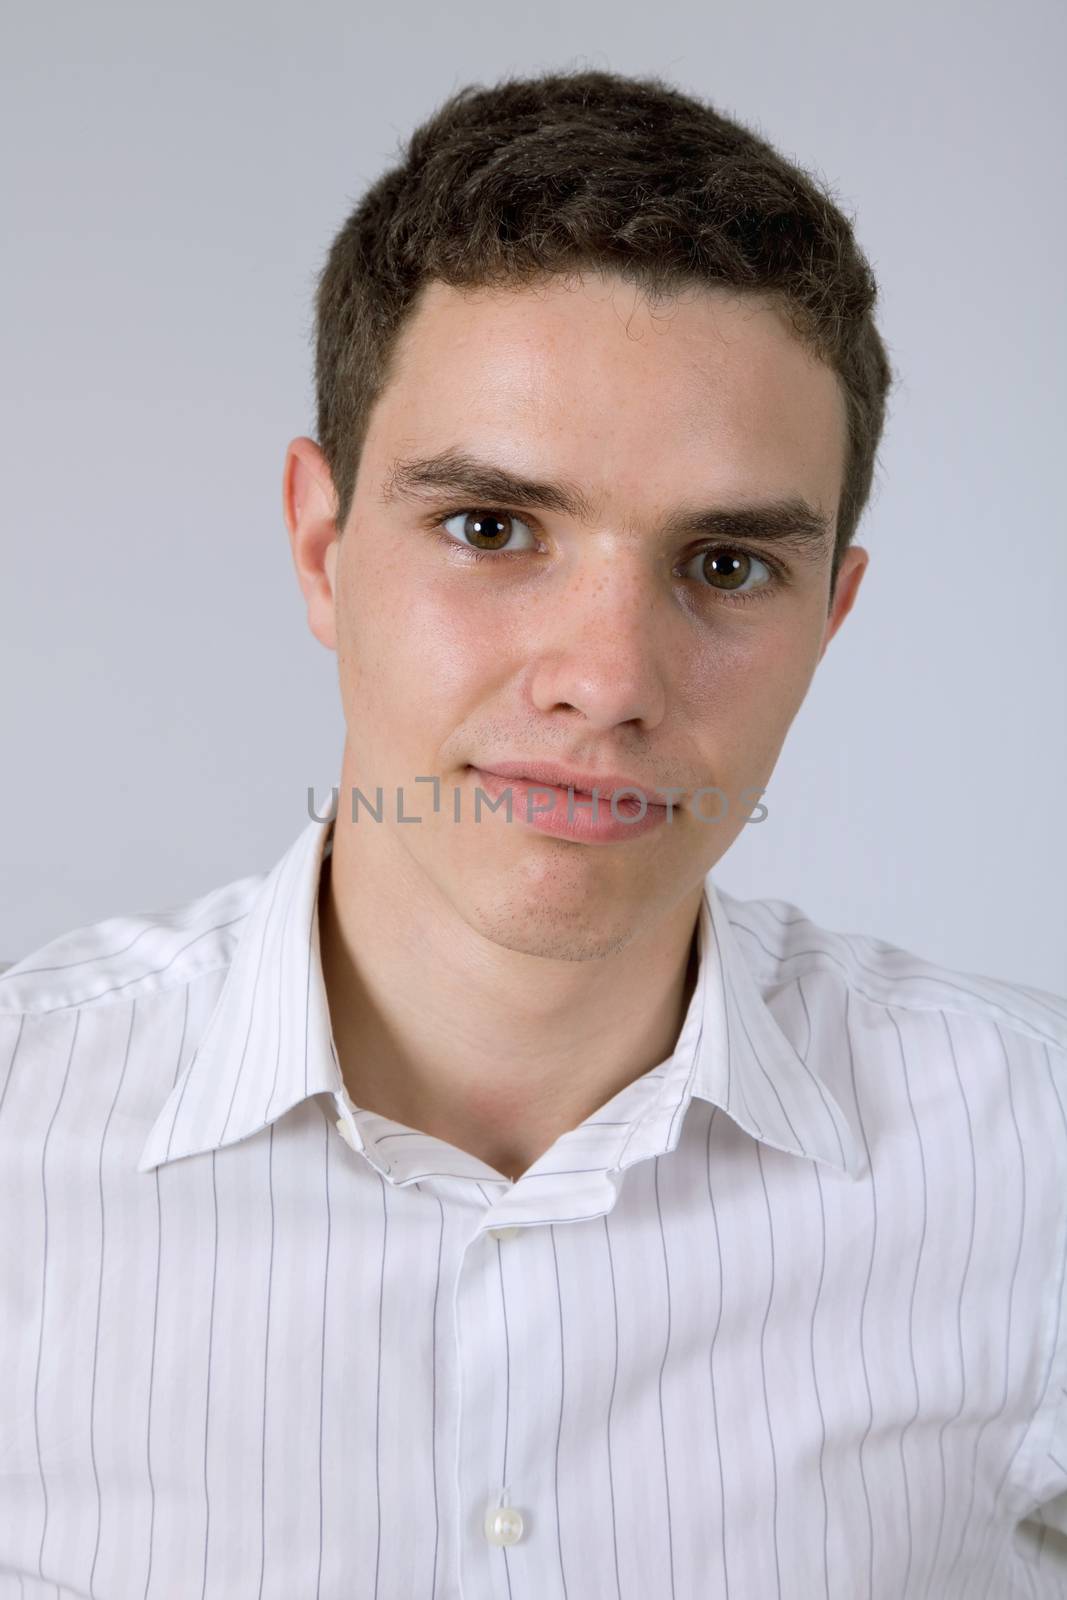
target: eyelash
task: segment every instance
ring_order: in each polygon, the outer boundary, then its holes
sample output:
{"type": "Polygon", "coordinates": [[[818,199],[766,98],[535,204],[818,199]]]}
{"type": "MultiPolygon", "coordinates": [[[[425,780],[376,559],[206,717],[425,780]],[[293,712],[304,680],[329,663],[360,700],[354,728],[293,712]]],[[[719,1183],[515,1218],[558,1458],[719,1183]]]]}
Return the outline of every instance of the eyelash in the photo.
{"type": "MultiPolygon", "coordinates": [[[[735,591],[719,590],[707,583],[699,584],[702,589],[728,605],[739,606],[762,600],[778,592],[788,581],[785,569],[775,560],[741,541],[735,543],[719,540],[707,543],[692,552],[687,563],[710,551],[751,555],[766,565],[772,576],[757,588],[749,591],[735,591]]],[[[484,506],[458,506],[437,515],[429,526],[430,533],[451,551],[458,552],[458,560],[474,563],[486,560],[512,559],[532,553],[528,551],[481,551],[463,544],[443,530],[442,525],[456,515],[477,513],[511,519],[530,526],[527,519],[503,508],[484,506]]]]}

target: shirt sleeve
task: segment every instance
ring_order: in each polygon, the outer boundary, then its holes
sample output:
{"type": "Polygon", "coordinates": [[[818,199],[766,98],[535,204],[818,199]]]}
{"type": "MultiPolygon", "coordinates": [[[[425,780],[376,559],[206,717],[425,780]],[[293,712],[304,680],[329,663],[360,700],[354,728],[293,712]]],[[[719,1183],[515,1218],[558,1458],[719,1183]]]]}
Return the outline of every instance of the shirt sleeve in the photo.
{"type": "Polygon", "coordinates": [[[1059,1301],[1056,1307],[1056,1342],[1041,1405],[1028,1434],[1028,1469],[1025,1475],[1032,1507],[1017,1522],[1014,1546],[1021,1559],[1027,1562],[1041,1600],[1067,1600],[1067,1259],[1059,1265],[1059,1301]]]}
{"type": "Polygon", "coordinates": [[[1045,1485],[1057,1482],[1064,1486],[1041,1501],[1017,1523],[1015,1537],[1016,1551],[1028,1564],[1038,1582],[1038,1594],[1067,1598],[1067,1397],[1061,1392],[1053,1439],[1045,1458],[1037,1464],[1045,1485]],[[1041,1587],[1041,1579],[1047,1584],[1056,1587],[1041,1587]]]}

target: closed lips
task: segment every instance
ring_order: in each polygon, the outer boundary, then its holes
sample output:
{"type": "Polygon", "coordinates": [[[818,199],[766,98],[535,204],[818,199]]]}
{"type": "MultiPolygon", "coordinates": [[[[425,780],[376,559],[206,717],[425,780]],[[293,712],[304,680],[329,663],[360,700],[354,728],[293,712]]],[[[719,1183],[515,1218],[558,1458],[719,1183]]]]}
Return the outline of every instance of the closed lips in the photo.
{"type": "MultiPolygon", "coordinates": [[[[599,775],[570,770],[548,763],[532,763],[505,762],[479,766],[475,769],[505,779],[549,785],[591,796],[594,788],[600,796],[606,796],[620,790],[633,791],[637,795],[645,798],[649,804],[665,806],[668,798],[655,786],[623,774],[607,773],[599,775]]],[[[677,804],[680,796],[677,792],[671,796],[672,803],[677,804]]]]}

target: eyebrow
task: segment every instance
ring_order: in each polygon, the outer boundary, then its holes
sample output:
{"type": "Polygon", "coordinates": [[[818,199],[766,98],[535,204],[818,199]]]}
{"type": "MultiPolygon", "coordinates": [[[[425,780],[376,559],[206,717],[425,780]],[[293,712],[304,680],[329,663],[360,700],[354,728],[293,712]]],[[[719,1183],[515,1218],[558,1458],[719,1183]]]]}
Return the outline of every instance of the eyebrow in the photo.
{"type": "MultiPolygon", "coordinates": [[[[381,501],[427,499],[445,493],[470,499],[478,509],[518,506],[545,510],[588,522],[593,520],[592,503],[578,486],[567,480],[529,478],[457,449],[449,449],[432,456],[394,460],[381,490],[381,501]]],[[[765,502],[704,507],[684,506],[671,511],[661,523],[667,537],[739,537],[774,543],[814,562],[827,551],[835,535],[832,520],[798,495],[765,502]]]]}

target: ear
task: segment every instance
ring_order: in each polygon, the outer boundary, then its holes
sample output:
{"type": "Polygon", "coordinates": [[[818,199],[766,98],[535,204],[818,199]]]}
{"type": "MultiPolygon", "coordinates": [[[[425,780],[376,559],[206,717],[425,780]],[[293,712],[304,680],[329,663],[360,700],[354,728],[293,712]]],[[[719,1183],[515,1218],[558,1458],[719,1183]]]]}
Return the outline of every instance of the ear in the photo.
{"type": "Polygon", "coordinates": [[[852,607],[869,560],[868,552],[860,546],[850,546],[845,552],[839,568],[833,597],[825,627],[823,640],[816,665],[821,661],[830,642],[852,607]]]}
{"type": "Polygon", "coordinates": [[[287,451],[283,474],[283,509],[298,579],[307,604],[308,623],[313,634],[327,649],[337,648],[334,603],[335,571],[339,537],[336,519],[337,499],[329,467],[319,446],[310,438],[300,437],[291,441],[287,451]]]}

